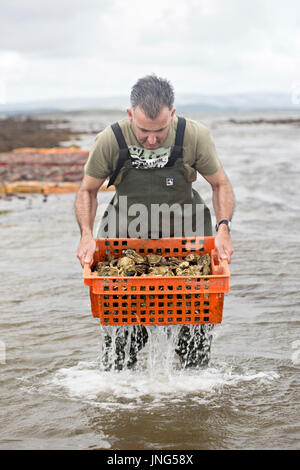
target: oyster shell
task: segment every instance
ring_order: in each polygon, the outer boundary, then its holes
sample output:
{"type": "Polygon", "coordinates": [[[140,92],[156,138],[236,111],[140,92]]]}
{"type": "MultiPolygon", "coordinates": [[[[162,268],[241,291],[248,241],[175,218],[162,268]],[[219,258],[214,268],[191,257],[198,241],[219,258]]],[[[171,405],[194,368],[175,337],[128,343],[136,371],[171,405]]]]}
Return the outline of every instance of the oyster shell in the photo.
{"type": "Polygon", "coordinates": [[[178,258],[174,257],[173,257],[169,256],[171,257],[166,257],[166,262],[170,264],[173,264],[178,265],[182,260],[178,258]]]}
{"type": "Polygon", "coordinates": [[[202,267],[202,274],[205,275],[210,275],[211,273],[211,259],[209,254],[204,254],[200,259],[197,265],[202,267]]]}
{"type": "Polygon", "coordinates": [[[211,269],[209,265],[204,265],[203,270],[203,275],[210,275],[211,273],[211,269]]]}
{"type": "Polygon", "coordinates": [[[102,277],[115,276],[119,276],[119,270],[116,268],[107,265],[105,266],[100,266],[97,270],[98,275],[102,277]]]}
{"type": "Polygon", "coordinates": [[[127,249],[122,251],[123,255],[119,258],[115,258],[109,254],[105,257],[105,260],[98,263],[93,269],[100,276],[177,276],[205,276],[211,274],[211,259],[209,254],[201,255],[193,253],[189,254],[183,259],[172,256],[166,257],[156,254],[150,253],[144,257],[138,253],[133,249],[127,249]]]}
{"type": "Polygon", "coordinates": [[[145,263],[145,259],[133,249],[129,248],[125,250],[122,251],[123,255],[127,257],[132,259],[136,264],[143,264],[145,263]]]}
{"type": "Polygon", "coordinates": [[[108,261],[100,261],[102,262],[98,262],[95,268],[95,270],[101,269],[107,266],[109,266],[109,265],[108,261]]]}
{"type": "Polygon", "coordinates": [[[112,259],[110,262],[110,266],[113,267],[117,267],[118,259],[116,258],[117,259],[112,259]]]}
{"type": "Polygon", "coordinates": [[[211,259],[209,254],[204,254],[206,255],[201,256],[199,262],[198,260],[198,264],[206,265],[210,265],[211,263],[211,259]]]}
{"type": "Polygon", "coordinates": [[[172,270],[167,266],[155,266],[149,268],[149,276],[174,276],[174,274],[172,270]]]}
{"type": "Polygon", "coordinates": [[[138,264],[135,266],[135,270],[137,274],[146,274],[148,272],[149,266],[147,264],[143,263],[144,264],[138,264]]]}
{"type": "Polygon", "coordinates": [[[118,268],[122,270],[129,268],[134,268],[135,266],[135,262],[130,258],[126,256],[119,258],[117,264],[118,268]]]}
{"type": "Polygon", "coordinates": [[[196,265],[192,265],[191,266],[184,268],[180,268],[179,266],[176,270],[176,275],[179,276],[198,276],[202,274],[201,272],[202,268],[201,266],[196,265]]]}
{"type": "Polygon", "coordinates": [[[130,258],[126,256],[119,258],[118,261],[117,266],[119,270],[119,274],[125,276],[130,276],[135,274],[135,265],[134,261],[130,258]]]}
{"type": "Polygon", "coordinates": [[[178,268],[175,269],[176,276],[184,276],[185,274],[184,275],[185,270],[178,267],[178,268]]]}
{"type": "Polygon", "coordinates": [[[185,269],[189,267],[189,262],[187,261],[184,261],[180,262],[180,263],[178,267],[181,269],[185,269]]]}
{"type": "Polygon", "coordinates": [[[150,265],[155,265],[159,264],[162,260],[162,256],[154,254],[149,254],[146,256],[146,260],[149,264],[150,265]]]}
{"type": "Polygon", "coordinates": [[[98,262],[94,269],[98,274],[100,276],[106,276],[109,268],[109,265],[107,261],[101,261],[103,262],[98,262]]]}
{"type": "Polygon", "coordinates": [[[114,260],[114,258],[112,254],[108,253],[107,255],[106,253],[105,260],[106,261],[109,263],[114,260]]]}
{"type": "Polygon", "coordinates": [[[186,261],[190,263],[198,263],[201,258],[201,255],[195,254],[196,253],[192,253],[188,254],[185,258],[185,262],[186,261]]]}

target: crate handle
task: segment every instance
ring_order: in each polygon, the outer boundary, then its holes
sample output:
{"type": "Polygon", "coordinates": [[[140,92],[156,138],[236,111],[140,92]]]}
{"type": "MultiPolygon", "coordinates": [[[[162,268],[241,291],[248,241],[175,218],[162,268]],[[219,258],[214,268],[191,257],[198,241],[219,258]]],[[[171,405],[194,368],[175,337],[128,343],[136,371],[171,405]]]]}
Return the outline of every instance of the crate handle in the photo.
{"type": "Polygon", "coordinates": [[[220,261],[219,264],[218,274],[228,274],[229,270],[228,264],[228,260],[226,259],[224,259],[220,261]]]}
{"type": "Polygon", "coordinates": [[[84,266],[84,270],[83,275],[84,277],[92,275],[91,274],[91,269],[89,263],[85,263],[84,266]]]}

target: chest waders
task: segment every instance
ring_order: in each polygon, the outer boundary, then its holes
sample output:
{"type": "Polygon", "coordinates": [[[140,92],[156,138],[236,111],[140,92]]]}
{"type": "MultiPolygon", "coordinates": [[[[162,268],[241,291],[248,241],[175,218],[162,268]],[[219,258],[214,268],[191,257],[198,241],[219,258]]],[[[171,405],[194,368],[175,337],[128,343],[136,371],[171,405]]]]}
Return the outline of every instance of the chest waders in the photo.
{"type": "Polygon", "coordinates": [[[123,169],[122,180],[116,186],[116,192],[101,222],[99,233],[99,237],[120,238],[135,238],[130,231],[130,226],[135,230],[139,222],[140,229],[135,231],[136,237],[145,238],[157,238],[179,236],[207,236],[212,235],[212,225],[210,211],[197,191],[192,188],[192,183],[187,181],[184,174],[183,155],[183,143],[186,120],[179,116],[174,147],[166,165],[161,168],[138,169],[133,166],[129,151],[120,127],[117,123],[112,126],[114,133],[119,145],[120,151],[117,166],[107,186],[113,185],[122,167],[123,169]],[[140,224],[136,215],[140,211],[140,224]]]}
{"type": "MultiPolygon", "coordinates": [[[[98,234],[98,238],[129,238],[132,232],[130,228],[136,219],[136,210],[145,209],[139,225],[139,238],[157,238],[179,236],[212,236],[212,225],[210,212],[199,194],[192,187],[192,183],[187,181],[184,175],[183,154],[183,143],[186,121],[179,116],[174,146],[168,161],[164,167],[158,168],[137,169],[132,164],[129,150],[120,127],[118,123],[113,124],[112,128],[118,143],[120,151],[116,168],[109,181],[108,186],[113,185],[121,169],[123,169],[122,181],[115,185],[116,192],[107,209],[101,222],[98,234]],[[154,224],[153,213],[153,207],[160,208],[154,224]],[[126,197],[126,207],[121,205],[122,197],[126,197]],[[168,227],[163,225],[168,214],[168,227]]],[[[105,332],[104,345],[103,363],[106,370],[113,369],[121,370],[125,365],[129,368],[133,367],[137,360],[137,353],[146,343],[148,339],[148,333],[146,327],[141,325],[131,327],[123,326],[110,328],[103,327],[105,332]]],[[[183,325],[179,332],[176,351],[179,356],[182,367],[202,367],[207,366],[210,356],[211,337],[210,332],[212,325],[183,325]]]]}

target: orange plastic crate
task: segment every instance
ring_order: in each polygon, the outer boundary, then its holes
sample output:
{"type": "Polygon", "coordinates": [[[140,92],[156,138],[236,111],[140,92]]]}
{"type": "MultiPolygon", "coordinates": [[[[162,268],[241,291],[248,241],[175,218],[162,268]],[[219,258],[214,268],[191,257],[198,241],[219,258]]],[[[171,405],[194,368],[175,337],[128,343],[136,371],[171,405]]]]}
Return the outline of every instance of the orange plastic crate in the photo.
{"type": "Polygon", "coordinates": [[[122,250],[133,248],[144,257],[149,253],[159,254],[163,256],[175,256],[182,259],[190,253],[203,254],[210,253],[212,262],[212,275],[207,276],[141,277],[99,277],[97,273],[93,273],[88,263],[84,267],[84,284],[90,286],[90,295],[92,315],[99,318],[102,325],[124,325],[139,324],[150,325],[191,324],[216,324],[222,321],[224,294],[229,291],[229,281],[230,273],[227,260],[219,264],[214,245],[214,237],[188,238],[136,239],[96,239],[97,247],[94,256],[93,265],[105,259],[106,254],[111,254],[114,258],[122,256],[122,250]]]}

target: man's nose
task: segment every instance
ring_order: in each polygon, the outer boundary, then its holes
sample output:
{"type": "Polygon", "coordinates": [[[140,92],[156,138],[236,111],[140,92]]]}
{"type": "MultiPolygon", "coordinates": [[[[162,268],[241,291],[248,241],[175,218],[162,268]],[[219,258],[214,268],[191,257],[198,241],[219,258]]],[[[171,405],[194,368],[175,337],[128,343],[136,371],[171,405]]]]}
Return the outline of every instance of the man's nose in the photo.
{"type": "Polygon", "coordinates": [[[156,144],[156,138],[155,134],[149,134],[148,139],[147,139],[149,144],[152,145],[156,144]]]}

